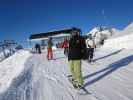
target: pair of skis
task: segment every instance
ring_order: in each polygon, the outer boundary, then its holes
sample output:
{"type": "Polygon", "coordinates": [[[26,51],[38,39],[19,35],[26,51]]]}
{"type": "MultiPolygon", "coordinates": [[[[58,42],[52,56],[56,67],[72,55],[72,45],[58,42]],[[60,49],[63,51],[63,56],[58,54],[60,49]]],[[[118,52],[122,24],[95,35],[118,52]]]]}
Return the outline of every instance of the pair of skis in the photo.
{"type": "Polygon", "coordinates": [[[83,95],[92,94],[83,86],[79,88],[77,88],[71,78],[71,75],[68,75],[67,77],[69,81],[72,85],[75,90],[77,90],[78,94],[83,95]]]}

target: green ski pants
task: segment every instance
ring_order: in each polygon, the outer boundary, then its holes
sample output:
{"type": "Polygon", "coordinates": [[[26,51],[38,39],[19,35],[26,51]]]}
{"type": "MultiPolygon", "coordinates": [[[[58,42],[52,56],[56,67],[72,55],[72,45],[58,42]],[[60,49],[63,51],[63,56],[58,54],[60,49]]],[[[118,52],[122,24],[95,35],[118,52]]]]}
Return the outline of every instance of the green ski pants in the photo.
{"type": "Polygon", "coordinates": [[[81,60],[70,60],[69,62],[70,66],[70,70],[72,74],[72,79],[73,77],[74,81],[76,81],[78,85],[83,85],[83,80],[81,68],[81,60]]]}

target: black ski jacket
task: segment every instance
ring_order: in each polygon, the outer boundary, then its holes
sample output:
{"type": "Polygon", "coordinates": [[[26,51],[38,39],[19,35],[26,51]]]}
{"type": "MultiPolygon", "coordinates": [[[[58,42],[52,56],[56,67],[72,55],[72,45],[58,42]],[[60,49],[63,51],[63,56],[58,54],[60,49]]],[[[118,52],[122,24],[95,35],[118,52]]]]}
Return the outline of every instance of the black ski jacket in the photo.
{"type": "Polygon", "coordinates": [[[82,59],[83,55],[82,50],[83,49],[82,46],[82,40],[81,36],[72,36],[74,37],[70,38],[69,43],[69,47],[68,60],[78,60],[82,59]]]}

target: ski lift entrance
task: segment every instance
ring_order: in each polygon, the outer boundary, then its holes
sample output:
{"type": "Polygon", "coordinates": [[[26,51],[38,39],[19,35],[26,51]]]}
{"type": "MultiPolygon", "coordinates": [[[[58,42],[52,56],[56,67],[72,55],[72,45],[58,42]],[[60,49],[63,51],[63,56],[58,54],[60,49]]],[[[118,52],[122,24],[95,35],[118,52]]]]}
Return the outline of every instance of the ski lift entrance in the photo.
{"type": "Polygon", "coordinates": [[[66,29],[55,31],[47,32],[45,33],[31,34],[28,40],[29,40],[30,46],[32,46],[32,43],[35,42],[41,42],[41,46],[46,46],[47,41],[51,36],[55,44],[60,41],[62,41],[66,38],[69,39],[71,35],[72,31],[77,31],[81,33],[81,30],[78,28],[73,27],[73,28],[66,29]]]}

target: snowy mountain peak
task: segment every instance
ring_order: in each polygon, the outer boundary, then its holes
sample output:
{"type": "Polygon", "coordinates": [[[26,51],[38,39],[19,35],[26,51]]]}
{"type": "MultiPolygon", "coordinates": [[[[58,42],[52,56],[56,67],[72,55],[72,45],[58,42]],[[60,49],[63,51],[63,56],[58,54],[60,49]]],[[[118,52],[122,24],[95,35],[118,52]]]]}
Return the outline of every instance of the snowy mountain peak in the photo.
{"type": "Polygon", "coordinates": [[[89,33],[86,34],[90,34],[95,37],[97,36],[95,35],[101,35],[101,34],[105,36],[107,38],[108,38],[115,34],[116,33],[120,32],[120,30],[118,30],[115,28],[103,26],[101,26],[93,28],[89,33]]]}
{"type": "Polygon", "coordinates": [[[124,36],[133,34],[133,22],[127,26],[124,30],[119,30],[115,28],[105,27],[107,26],[94,27],[88,34],[87,32],[87,36],[89,34],[91,34],[95,41],[96,45],[100,45],[98,44],[103,40],[116,38],[124,36]]]}
{"type": "Polygon", "coordinates": [[[98,26],[100,27],[95,27],[87,34],[93,34],[99,32],[110,30],[113,28],[109,28],[105,26],[98,26]]]}
{"type": "Polygon", "coordinates": [[[115,31],[112,37],[110,38],[115,38],[124,36],[128,35],[133,34],[133,22],[130,24],[125,28],[123,29],[125,30],[119,31],[115,31]]]}
{"type": "Polygon", "coordinates": [[[133,22],[127,26],[124,30],[124,32],[131,33],[132,32],[133,34],[133,22]]]}

